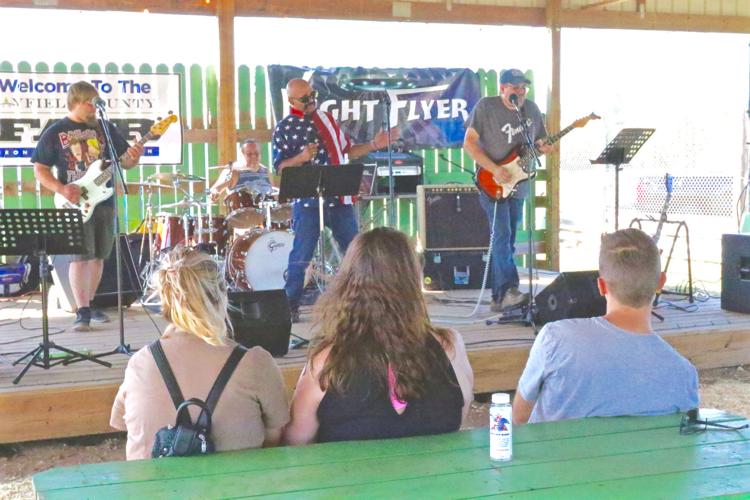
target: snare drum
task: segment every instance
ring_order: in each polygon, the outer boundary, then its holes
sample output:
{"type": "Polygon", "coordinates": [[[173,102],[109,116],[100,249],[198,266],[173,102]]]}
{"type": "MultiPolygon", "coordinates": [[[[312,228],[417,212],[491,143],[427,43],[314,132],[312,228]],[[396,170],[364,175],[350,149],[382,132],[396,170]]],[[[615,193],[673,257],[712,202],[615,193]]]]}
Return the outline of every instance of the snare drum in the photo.
{"type": "Polygon", "coordinates": [[[265,231],[257,230],[243,234],[234,240],[229,254],[227,270],[228,277],[240,289],[259,291],[266,290],[281,289],[285,287],[289,255],[291,251],[294,238],[290,232],[284,231],[265,231]]]}
{"type": "Polygon", "coordinates": [[[226,219],[228,227],[231,228],[245,229],[263,225],[263,213],[261,209],[257,207],[254,194],[250,190],[244,189],[239,189],[229,193],[224,201],[228,211],[228,215],[226,219]]]}
{"type": "Polygon", "coordinates": [[[211,221],[212,228],[209,225],[209,217],[206,215],[200,217],[201,224],[200,225],[201,229],[199,231],[198,217],[191,217],[189,230],[192,242],[195,244],[206,244],[215,243],[217,247],[219,255],[225,255],[229,234],[225,217],[221,216],[212,216],[211,221]]]}

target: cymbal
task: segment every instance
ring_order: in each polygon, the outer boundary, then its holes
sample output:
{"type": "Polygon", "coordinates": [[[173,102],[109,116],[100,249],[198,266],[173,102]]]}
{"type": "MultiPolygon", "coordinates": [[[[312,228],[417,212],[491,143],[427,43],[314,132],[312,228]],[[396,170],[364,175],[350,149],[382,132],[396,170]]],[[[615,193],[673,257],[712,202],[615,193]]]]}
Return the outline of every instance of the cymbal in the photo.
{"type": "Polygon", "coordinates": [[[228,165],[215,165],[217,166],[212,166],[208,167],[209,170],[213,170],[224,169],[228,168],[228,165]]]}
{"type": "Polygon", "coordinates": [[[149,183],[147,182],[143,183],[133,182],[129,182],[125,184],[130,187],[149,189],[173,189],[175,186],[156,183],[149,183]]]}
{"type": "Polygon", "coordinates": [[[158,181],[164,183],[180,183],[201,182],[205,181],[205,178],[189,174],[185,174],[181,172],[171,173],[173,172],[163,172],[154,174],[148,177],[148,180],[152,182],[158,181]]]}

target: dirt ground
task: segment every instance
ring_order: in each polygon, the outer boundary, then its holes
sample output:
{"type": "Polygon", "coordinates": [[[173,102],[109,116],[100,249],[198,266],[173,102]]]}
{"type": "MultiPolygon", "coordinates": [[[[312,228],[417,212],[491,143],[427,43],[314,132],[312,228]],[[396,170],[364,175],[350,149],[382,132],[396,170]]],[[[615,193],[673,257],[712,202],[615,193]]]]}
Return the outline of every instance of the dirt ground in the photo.
{"type": "MultiPolygon", "coordinates": [[[[34,498],[31,477],[35,473],[54,467],[109,461],[124,460],[125,434],[106,435],[5,445],[0,445],[0,499],[21,499],[34,498]]],[[[704,370],[700,372],[701,407],[716,408],[740,415],[750,416],[750,364],[741,367],[704,370]]],[[[474,402],[472,406],[466,428],[474,428],[487,426],[488,418],[488,404],[484,402],[474,402]]],[[[480,397],[480,401],[487,399],[480,397]]]]}

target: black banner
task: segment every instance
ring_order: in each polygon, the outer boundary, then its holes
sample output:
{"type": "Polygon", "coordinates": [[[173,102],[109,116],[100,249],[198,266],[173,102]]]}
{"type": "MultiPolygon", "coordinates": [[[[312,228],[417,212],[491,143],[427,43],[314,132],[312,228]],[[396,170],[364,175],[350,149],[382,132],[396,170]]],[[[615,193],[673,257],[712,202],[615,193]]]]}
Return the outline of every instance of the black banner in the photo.
{"type": "Polygon", "coordinates": [[[271,65],[268,69],[271,96],[274,115],[277,121],[283,118],[290,111],[284,87],[291,78],[304,78],[318,93],[318,106],[320,110],[331,112],[343,130],[349,134],[355,143],[367,142],[380,130],[387,128],[386,111],[390,104],[390,124],[392,128],[399,127],[401,134],[398,145],[407,149],[458,147],[462,146],[465,130],[465,122],[480,97],[479,79],[475,73],[467,69],[418,68],[404,69],[334,68],[329,69],[271,65]]]}

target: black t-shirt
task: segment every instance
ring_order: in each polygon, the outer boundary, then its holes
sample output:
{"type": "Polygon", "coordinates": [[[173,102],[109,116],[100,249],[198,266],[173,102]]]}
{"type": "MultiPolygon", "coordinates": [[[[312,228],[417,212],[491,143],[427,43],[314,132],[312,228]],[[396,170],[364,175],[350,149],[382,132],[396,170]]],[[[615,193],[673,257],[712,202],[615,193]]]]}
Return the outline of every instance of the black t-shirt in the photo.
{"type": "MultiPolygon", "coordinates": [[[[91,163],[102,158],[109,158],[105,137],[100,128],[77,122],[65,117],[47,128],[42,135],[32,156],[31,161],[52,167],[56,177],[63,185],[82,178],[91,163]]],[[[129,146],[116,127],[110,124],[110,132],[118,157],[125,153],[129,146]]]]}

